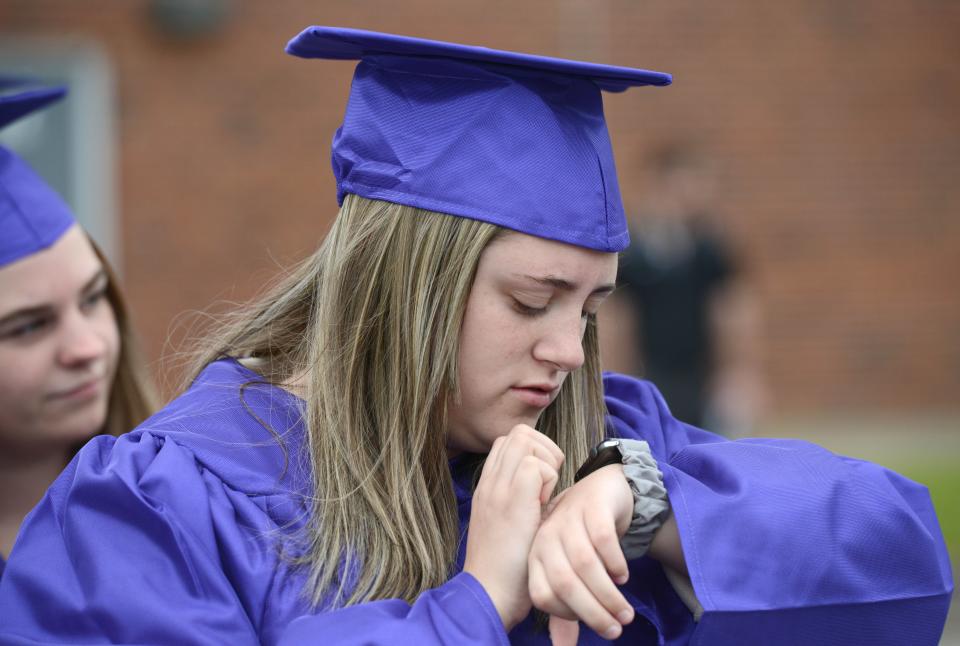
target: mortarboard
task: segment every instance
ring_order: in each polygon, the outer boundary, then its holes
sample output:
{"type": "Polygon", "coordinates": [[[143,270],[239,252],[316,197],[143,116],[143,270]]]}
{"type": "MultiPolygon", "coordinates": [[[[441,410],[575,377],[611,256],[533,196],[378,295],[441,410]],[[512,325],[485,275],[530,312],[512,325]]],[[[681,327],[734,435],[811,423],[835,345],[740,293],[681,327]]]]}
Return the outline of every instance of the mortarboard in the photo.
{"type": "MultiPolygon", "coordinates": [[[[26,162],[6,147],[0,145],[0,268],[47,248],[59,239],[75,222],[72,212],[56,192],[30,168],[26,162]]],[[[0,94],[0,129],[30,113],[62,98],[66,93],[65,87],[28,89],[12,94],[0,94]]],[[[11,88],[30,85],[31,80],[18,78],[0,78],[0,92],[9,92],[11,88]]]]}
{"type": "Polygon", "coordinates": [[[343,123],[333,137],[332,160],[339,203],[349,193],[480,220],[533,235],[603,251],[622,251],[630,242],[602,105],[601,90],[618,92],[634,86],[670,84],[668,74],[351,29],[314,26],[289,41],[287,53],[306,58],[358,60],[343,123]]]}

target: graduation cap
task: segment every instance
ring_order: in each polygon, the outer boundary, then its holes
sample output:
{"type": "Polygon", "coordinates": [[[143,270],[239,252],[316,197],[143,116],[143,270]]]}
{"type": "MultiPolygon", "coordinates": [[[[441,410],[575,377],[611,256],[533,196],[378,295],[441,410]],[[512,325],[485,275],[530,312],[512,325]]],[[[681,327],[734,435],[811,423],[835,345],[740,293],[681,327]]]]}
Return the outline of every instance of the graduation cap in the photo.
{"type": "MultiPolygon", "coordinates": [[[[75,221],[70,209],[53,189],[31,169],[25,161],[6,147],[0,145],[0,268],[47,248],[57,241],[75,221]]],[[[32,112],[60,99],[67,93],[63,87],[26,89],[10,94],[10,90],[33,84],[28,78],[0,78],[0,129],[32,112]]]]}
{"type": "Polygon", "coordinates": [[[287,53],[306,58],[358,60],[344,119],[333,138],[332,159],[339,203],[348,193],[476,219],[537,236],[608,252],[626,249],[629,238],[600,91],[618,92],[639,85],[668,86],[672,77],[660,72],[559,59],[359,30],[316,26],[305,30],[288,43],[287,53]]]}

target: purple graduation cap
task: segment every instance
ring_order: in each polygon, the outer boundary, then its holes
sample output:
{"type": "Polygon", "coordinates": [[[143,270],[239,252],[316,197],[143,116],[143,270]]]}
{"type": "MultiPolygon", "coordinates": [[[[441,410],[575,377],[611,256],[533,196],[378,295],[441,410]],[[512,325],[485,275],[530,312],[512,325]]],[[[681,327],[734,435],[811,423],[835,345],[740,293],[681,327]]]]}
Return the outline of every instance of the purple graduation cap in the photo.
{"type": "MultiPolygon", "coordinates": [[[[47,248],[57,241],[76,220],[69,208],[55,191],[29,167],[25,161],[6,147],[0,145],[0,268],[47,248]]],[[[23,90],[14,94],[0,94],[0,129],[34,111],[60,99],[67,93],[64,87],[23,90]]],[[[0,92],[31,84],[27,79],[0,78],[0,92]]]]}
{"type": "Polygon", "coordinates": [[[305,30],[288,43],[287,53],[306,58],[358,59],[344,121],[333,138],[332,161],[340,204],[348,193],[485,221],[528,234],[607,252],[621,251],[630,243],[612,151],[604,117],[601,90],[620,92],[631,86],[668,85],[672,78],[664,73],[523,54],[359,30],[316,26],[305,30]]]}

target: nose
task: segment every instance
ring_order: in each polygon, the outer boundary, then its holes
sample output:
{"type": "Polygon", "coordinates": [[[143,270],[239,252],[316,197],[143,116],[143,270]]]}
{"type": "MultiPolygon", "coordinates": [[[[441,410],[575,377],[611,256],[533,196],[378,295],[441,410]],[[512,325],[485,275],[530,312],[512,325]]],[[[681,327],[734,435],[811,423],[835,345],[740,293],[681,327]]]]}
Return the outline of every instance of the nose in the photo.
{"type": "Polygon", "coordinates": [[[583,334],[582,320],[578,318],[574,321],[566,322],[561,326],[551,329],[534,345],[534,358],[554,365],[562,371],[571,372],[583,365],[585,359],[582,340],[583,334]]]}
{"type": "Polygon", "coordinates": [[[95,321],[85,316],[80,312],[75,312],[65,317],[62,321],[62,332],[58,356],[60,363],[67,367],[75,367],[84,365],[94,361],[103,356],[107,348],[106,341],[99,332],[95,321]]]}

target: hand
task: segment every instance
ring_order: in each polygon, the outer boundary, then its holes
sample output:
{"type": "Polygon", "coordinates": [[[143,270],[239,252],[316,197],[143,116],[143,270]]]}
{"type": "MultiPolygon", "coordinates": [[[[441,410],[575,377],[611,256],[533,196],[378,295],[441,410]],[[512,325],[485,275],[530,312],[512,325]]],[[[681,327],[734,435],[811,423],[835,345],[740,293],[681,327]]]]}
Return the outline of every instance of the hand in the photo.
{"type": "Polygon", "coordinates": [[[526,616],[531,608],[527,577],[530,547],[542,519],[543,507],[550,498],[558,479],[558,472],[563,461],[563,452],[548,437],[526,425],[517,425],[507,435],[496,439],[486,460],[473,498],[464,568],[481,583],[495,605],[507,631],[526,616]]]}
{"type": "Polygon", "coordinates": [[[620,465],[610,465],[595,472],[563,492],[554,500],[534,539],[529,558],[529,594],[534,606],[551,615],[551,635],[557,634],[553,643],[569,643],[571,633],[575,642],[576,634],[564,620],[582,621],[606,639],[616,639],[622,632],[622,626],[634,620],[634,610],[616,586],[626,582],[629,572],[619,541],[629,526],[633,511],[633,496],[620,465]]]}

